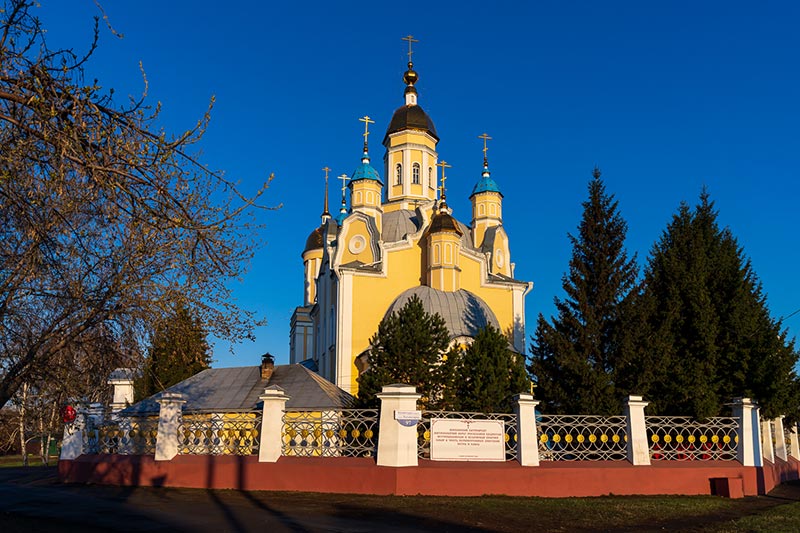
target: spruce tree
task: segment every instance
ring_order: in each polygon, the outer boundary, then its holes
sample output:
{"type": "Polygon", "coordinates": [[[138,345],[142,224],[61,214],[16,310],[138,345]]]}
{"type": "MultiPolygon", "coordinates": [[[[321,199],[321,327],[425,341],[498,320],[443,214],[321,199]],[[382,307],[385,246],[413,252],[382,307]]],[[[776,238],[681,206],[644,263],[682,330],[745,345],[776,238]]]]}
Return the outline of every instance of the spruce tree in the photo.
{"type": "Polygon", "coordinates": [[[375,407],[379,403],[376,397],[384,385],[399,383],[413,385],[422,396],[419,403],[425,408],[435,407],[437,402],[442,398],[444,376],[441,375],[441,355],[447,350],[449,343],[449,333],[444,320],[440,315],[427,313],[420,299],[415,295],[400,309],[382,320],[375,335],[370,340],[370,349],[367,357],[368,369],[359,376],[358,404],[363,407],[375,407]]]}
{"type": "Polygon", "coordinates": [[[798,359],[793,342],[786,339],[779,323],[771,318],[762,288],[749,260],[728,228],[720,228],[714,206],[705,190],[693,211],[684,202],[651,252],[645,272],[642,292],[637,299],[636,308],[639,314],[639,327],[631,331],[638,339],[640,358],[632,366],[638,370],[639,382],[636,386],[650,401],[653,412],[687,415],[703,418],[719,414],[726,403],[736,396],[754,397],[759,403],[765,416],[795,415],[798,409],[797,378],[793,369],[798,359]]]}
{"type": "Polygon", "coordinates": [[[186,307],[177,306],[170,320],[161,321],[155,328],[141,377],[135,383],[135,393],[137,401],[157,393],[210,367],[212,361],[208,343],[206,338],[207,334],[201,323],[186,307]]]}
{"type": "Polygon", "coordinates": [[[628,258],[624,247],[627,225],[618,211],[618,202],[607,192],[596,167],[588,187],[589,198],[583,204],[583,213],[577,236],[568,235],[573,247],[568,273],[561,279],[566,299],[555,298],[557,316],[548,321],[540,313],[532,343],[532,355],[529,369],[537,385],[536,395],[550,412],[617,414],[621,407],[620,397],[626,392],[618,387],[616,373],[617,365],[622,359],[623,302],[636,283],[637,269],[635,258],[628,258]]]}
{"type": "Polygon", "coordinates": [[[512,351],[507,337],[498,329],[488,324],[478,332],[472,344],[467,347],[462,356],[456,383],[460,410],[488,413],[502,412],[507,413],[513,412],[514,405],[513,396],[529,389],[529,381],[526,374],[524,357],[512,351]]]}

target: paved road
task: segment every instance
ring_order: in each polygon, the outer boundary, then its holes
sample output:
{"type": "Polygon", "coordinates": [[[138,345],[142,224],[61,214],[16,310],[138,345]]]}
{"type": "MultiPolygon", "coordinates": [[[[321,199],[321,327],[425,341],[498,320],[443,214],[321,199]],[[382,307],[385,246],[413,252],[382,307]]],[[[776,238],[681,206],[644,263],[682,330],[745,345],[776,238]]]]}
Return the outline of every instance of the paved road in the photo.
{"type": "Polygon", "coordinates": [[[358,532],[379,531],[389,533],[416,531],[448,531],[485,532],[490,530],[426,519],[423,523],[419,518],[396,512],[383,512],[355,506],[350,501],[337,505],[326,496],[326,503],[315,502],[315,496],[300,494],[288,497],[262,492],[219,491],[187,489],[134,488],[58,484],[54,468],[0,468],[0,529],[2,533],[126,531],[149,532],[167,531],[264,532],[358,532]]]}

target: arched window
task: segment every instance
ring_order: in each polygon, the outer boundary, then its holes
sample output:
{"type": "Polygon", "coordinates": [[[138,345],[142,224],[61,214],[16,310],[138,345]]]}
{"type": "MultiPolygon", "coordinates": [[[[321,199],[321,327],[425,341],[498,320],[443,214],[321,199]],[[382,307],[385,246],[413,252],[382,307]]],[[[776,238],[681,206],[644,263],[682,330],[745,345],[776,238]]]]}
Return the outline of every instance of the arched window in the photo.
{"type": "Polygon", "coordinates": [[[434,180],[433,171],[432,167],[428,167],[428,178],[429,186],[430,190],[435,188],[434,184],[434,180]]]}
{"type": "Polygon", "coordinates": [[[412,168],[412,184],[420,184],[420,165],[417,163],[413,163],[412,168]]]}
{"type": "Polygon", "coordinates": [[[396,178],[395,183],[397,185],[402,185],[402,164],[398,163],[396,164],[395,171],[396,178]]]}

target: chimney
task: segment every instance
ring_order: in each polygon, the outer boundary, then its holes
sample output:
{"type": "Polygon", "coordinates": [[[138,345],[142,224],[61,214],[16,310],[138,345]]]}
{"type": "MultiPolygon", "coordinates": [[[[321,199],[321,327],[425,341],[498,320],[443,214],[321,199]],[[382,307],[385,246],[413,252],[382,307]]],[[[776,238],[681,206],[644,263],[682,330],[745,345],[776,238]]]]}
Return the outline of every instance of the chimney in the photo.
{"type": "Polygon", "coordinates": [[[262,355],[261,368],[261,379],[269,381],[274,371],[274,357],[270,353],[266,353],[262,355]]]}

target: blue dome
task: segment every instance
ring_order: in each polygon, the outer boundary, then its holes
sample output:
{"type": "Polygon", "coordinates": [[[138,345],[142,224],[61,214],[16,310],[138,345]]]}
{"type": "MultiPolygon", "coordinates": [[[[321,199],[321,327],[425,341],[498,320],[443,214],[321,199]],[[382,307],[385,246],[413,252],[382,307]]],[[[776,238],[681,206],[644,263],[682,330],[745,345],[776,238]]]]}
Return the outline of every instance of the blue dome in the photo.
{"type": "Polygon", "coordinates": [[[473,189],[471,196],[479,193],[488,192],[495,192],[502,195],[501,191],[494,180],[490,177],[490,173],[485,166],[482,176],[477,183],[473,189]]]}
{"type": "Polygon", "coordinates": [[[350,215],[346,212],[341,212],[337,214],[337,215],[334,219],[337,223],[339,227],[341,227],[343,223],[343,221],[350,215]]]}
{"type": "Polygon", "coordinates": [[[365,151],[360,164],[353,173],[351,177],[351,183],[355,181],[367,179],[376,181],[382,184],[377,171],[371,166],[369,157],[366,151],[365,151]]]}

